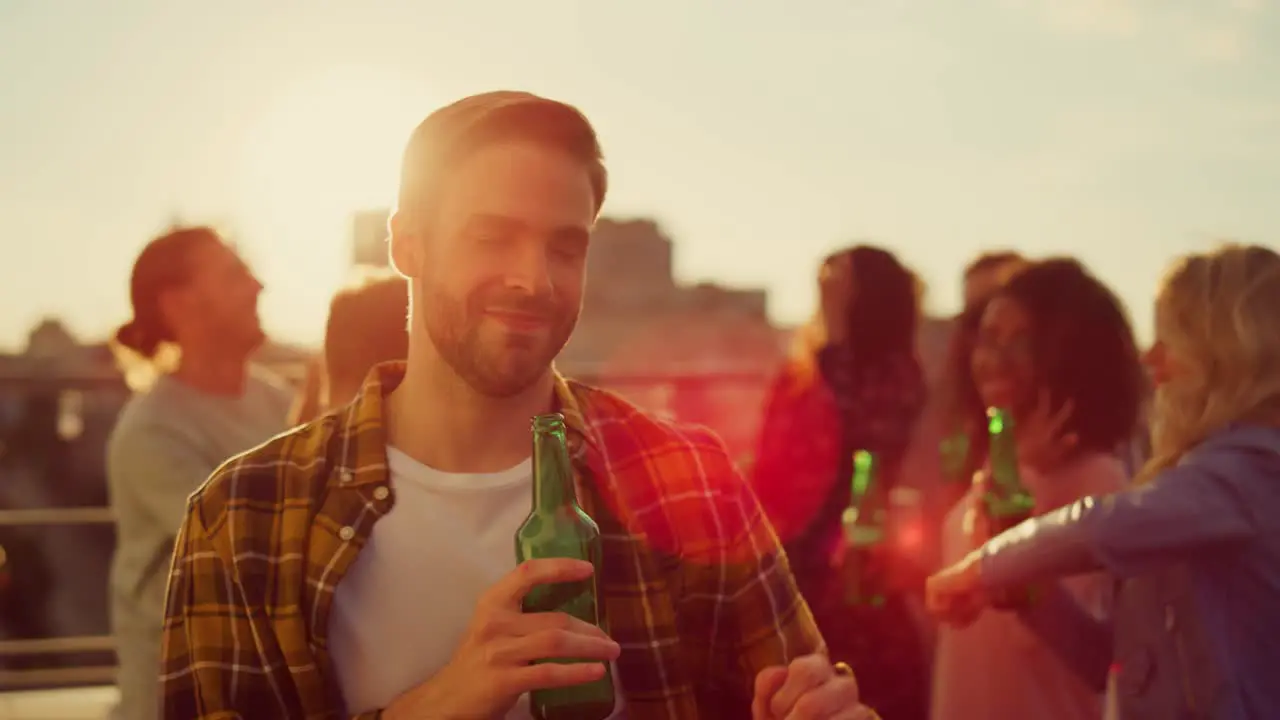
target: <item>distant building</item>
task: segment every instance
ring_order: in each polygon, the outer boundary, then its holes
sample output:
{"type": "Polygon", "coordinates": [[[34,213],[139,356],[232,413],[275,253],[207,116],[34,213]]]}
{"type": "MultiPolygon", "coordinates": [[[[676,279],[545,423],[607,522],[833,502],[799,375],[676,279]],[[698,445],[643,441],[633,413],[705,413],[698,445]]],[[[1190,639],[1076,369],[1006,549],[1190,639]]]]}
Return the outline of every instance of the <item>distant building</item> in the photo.
{"type": "Polygon", "coordinates": [[[585,302],[578,329],[560,357],[561,366],[619,372],[664,369],[708,372],[733,368],[771,369],[778,360],[776,332],[767,315],[767,292],[760,288],[738,289],[707,283],[690,286],[678,285],[673,274],[673,243],[653,220],[621,220],[602,218],[596,225],[589,257],[585,302]]]}
{"type": "Polygon", "coordinates": [[[767,292],[759,288],[734,288],[708,283],[681,285],[674,277],[673,242],[655,221],[602,218],[595,227],[589,259],[584,306],[578,327],[556,363],[564,373],[583,376],[620,392],[642,405],[715,428],[735,454],[744,454],[753,443],[768,383],[784,352],[778,331],[768,319],[767,292]]]}

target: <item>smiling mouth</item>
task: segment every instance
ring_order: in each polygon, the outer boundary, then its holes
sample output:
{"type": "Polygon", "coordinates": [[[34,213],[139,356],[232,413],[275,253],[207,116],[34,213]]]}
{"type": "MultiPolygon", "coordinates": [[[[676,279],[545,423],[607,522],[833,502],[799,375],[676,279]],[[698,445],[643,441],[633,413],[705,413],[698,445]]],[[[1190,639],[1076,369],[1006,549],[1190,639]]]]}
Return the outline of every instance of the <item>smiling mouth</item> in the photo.
{"type": "Polygon", "coordinates": [[[495,319],[512,329],[519,331],[528,332],[539,330],[549,325],[549,319],[543,316],[519,311],[491,310],[486,312],[486,315],[495,319]]]}

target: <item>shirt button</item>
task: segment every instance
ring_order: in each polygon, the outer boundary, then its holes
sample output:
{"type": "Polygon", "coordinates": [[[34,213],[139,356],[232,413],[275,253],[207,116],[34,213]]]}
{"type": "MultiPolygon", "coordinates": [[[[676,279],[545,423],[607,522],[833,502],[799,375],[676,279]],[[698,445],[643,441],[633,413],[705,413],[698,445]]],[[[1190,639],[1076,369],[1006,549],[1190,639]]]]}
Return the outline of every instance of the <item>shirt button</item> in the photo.
{"type": "Polygon", "coordinates": [[[340,473],[340,482],[345,484],[351,482],[353,478],[353,474],[350,470],[344,469],[340,473]]]}
{"type": "Polygon", "coordinates": [[[374,498],[379,501],[384,500],[389,496],[389,489],[385,486],[378,486],[373,492],[374,498]]]}
{"type": "Polygon", "coordinates": [[[1165,610],[1165,624],[1166,630],[1174,630],[1176,615],[1173,605],[1166,605],[1165,610]]]}
{"type": "Polygon", "coordinates": [[[339,537],[344,541],[349,541],[353,539],[355,535],[355,530],[349,526],[343,526],[339,532],[339,537]]]}

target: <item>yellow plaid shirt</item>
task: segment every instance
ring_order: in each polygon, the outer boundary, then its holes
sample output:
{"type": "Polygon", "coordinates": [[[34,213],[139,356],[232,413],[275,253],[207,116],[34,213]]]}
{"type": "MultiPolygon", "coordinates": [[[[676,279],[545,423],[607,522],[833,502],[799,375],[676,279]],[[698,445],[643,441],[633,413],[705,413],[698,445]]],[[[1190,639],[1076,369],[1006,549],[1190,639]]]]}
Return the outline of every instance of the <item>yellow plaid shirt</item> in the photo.
{"type": "MultiPolygon", "coordinates": [[[[779,543],[752,495],[713,433],[657,420],[610,393],[557,377],[556,396],[566,422],[582,506],[600,525],[602,535],[601,604],[612,637],[622,646],[618,676],[631,718],[749,717],[754,678],[760,670],[824,648],[808,607],[798,594],[779,543]]],[[[338,718],[346,715],[329,650],[328,626],[335,590],[367,541],[372,527],[395,503],[386,463],[383,396],[403,377],[402,365],[376,367],[353,405],[286,433],[226,463],[192,496],[173,559],[164,624],[161,705],[164,718],[338,718]]]]}

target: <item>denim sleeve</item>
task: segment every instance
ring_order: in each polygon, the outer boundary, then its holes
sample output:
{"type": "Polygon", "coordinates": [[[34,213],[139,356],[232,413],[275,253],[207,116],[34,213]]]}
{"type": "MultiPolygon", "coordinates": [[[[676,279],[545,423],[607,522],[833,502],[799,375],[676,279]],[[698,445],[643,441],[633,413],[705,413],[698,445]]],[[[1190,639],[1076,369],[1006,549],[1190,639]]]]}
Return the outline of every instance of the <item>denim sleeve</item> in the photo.
{"type": "Polygon", "coordinates": [[[1129,577],[1147,569],[1183,559],[1191,554],[1241,543],[1256,535],[1258,525],[1239,483],[1247,473],[1227,459],[1223,463],[1187,462],[1162,472],[1147,484],[1103,497],[1088,497],[1026,522],[989,541],[982,550],[982,582],[989,590],[1015,586],[1100,569],[1119,577],[1129,577]]]}

